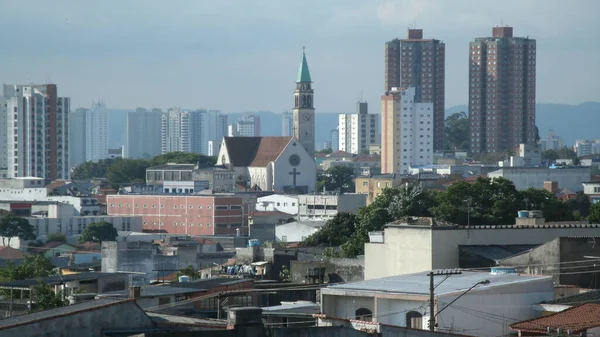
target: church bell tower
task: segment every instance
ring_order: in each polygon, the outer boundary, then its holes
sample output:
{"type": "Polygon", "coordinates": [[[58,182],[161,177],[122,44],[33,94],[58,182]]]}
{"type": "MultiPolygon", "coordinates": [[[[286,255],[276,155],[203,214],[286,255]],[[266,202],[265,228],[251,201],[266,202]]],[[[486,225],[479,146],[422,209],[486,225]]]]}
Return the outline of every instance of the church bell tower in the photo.
{"type": "Polygon", "coordinates": [[[315,148],[315,113],[313,95],[312,83],[306,58],[305,51],[303,47],[302,57],[300,66],[297,77],[296,86],[294,93],[293,126],[294,135],[304,147],[311,157],[314,156],[315,148]]]}

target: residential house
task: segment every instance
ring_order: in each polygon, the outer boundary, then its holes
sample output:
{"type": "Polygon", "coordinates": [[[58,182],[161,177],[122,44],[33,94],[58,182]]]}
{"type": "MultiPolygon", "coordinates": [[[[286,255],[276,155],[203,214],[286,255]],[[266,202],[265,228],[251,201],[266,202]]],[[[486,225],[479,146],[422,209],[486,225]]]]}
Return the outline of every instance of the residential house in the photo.
{"type": "Polygon", "coordinates": [[[511,324],[510,328],[518,333],[518,337],[525,336],[559,336],[563,335],[574,336],[596,336],[600,334],[600,304],[587,303],[547,316],[526,320],[516,323],[511,324]]]}
{"type": "Polygon", "coordinates": [[[256,211],[277,211],[289,214],[294,215],[298,214],[298,195],[292,195],[272,194],[272,195],[257,197],[256,211]]]}
{"type": "Polygon", "coordinates": [[[399,174],[391,173],[393,174],[384,174],[365,176],[357,176],[355,179],[355,193],[367,194],[366,205],[370,205],[383,191],[386,188],[392,188],[400,186],[403,182],[407,181],[407,177],[399,174]]]}
{"type": "Polygon", "coordinates": [[[53,242],[49,242],[40,247],[32,248],[31,251],[37,253],[41,253],[48,257],[57,257],[63,254],[70,253],[79,249],[75,246],[71,245],[64,242],[59,242],[55,241],[53,242]]]}
{"type": "Polygon", "coordinates": [[[357,211],[366,204],[367,195],[358,193],[345,193],[343,194],[313,194],[299,195],[298,198],[299,208],[297,217],[299,221],[312,221],[316,220],[321,221],[325,221],[331,219],[339,212],[348,212],[353,213],[357,211]]]}
{"type": "Polygon", "coordinates": [[[584,182],[582,183],[583,187],[583,191],[585,195],[587,195],[590,199],[591,203],[596,203],[600,201],[600,181],[592,181],[588,182],[584,182]]]}
{"type": "Polygon", "coordinates": [[[295,221],[277,225],[275,227],[275,236],[277,242],[291,243],[296,242],[300,242],[304,240],[311,235],[315,233],[323,226],[324,226],[326,221],[318,221],[311,220],[307,221],[295,221]]]}

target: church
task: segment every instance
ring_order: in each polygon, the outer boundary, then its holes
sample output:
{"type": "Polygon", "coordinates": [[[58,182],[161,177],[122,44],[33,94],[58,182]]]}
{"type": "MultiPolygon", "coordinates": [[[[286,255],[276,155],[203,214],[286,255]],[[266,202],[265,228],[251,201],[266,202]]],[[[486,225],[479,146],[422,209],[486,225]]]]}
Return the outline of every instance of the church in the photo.
{"type": "Polygon", "coordinates": [[[284,193],[296,193],[301,194],[314,192],[316,184],[316,163],[299,141],[294,137],[224,137],[220,150],[217,163],[235,169],[237,183],[245,183],[251,190],[272,191],[284,193]]]}

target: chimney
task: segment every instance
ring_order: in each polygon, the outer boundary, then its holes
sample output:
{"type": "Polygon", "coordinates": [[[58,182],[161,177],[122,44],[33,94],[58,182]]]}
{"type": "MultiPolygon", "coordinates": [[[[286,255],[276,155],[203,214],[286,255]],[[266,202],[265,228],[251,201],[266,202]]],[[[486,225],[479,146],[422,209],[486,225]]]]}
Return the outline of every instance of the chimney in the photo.
{"type": "Polygon", "coordinates": [[[544,189],[554,194],[558,193],[559,191],[558,182],[554,181],[544,181],[544,189]]]}
{"type": "Polygon", "coordinates": [[[132,299],[136,299],[140,297],[141,295],[141,287],[139,286],[131,286],[129,290],[129,298],[132,299]]]}

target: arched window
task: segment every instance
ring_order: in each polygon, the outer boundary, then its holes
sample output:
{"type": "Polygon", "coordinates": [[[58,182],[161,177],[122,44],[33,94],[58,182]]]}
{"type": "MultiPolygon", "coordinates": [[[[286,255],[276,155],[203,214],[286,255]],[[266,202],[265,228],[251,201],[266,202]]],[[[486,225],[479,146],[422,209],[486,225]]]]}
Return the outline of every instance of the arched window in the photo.
{"type": "Polygon", "coordinates": [[[409,311],[406,315],[406,327],[409,328],[422,329],[422,314],[418,312],[414,311],[409,311]]]}
{"type": "Polygon", "coordinates": [[[368,309],[364,308],[360,308],[356,310],[355,315],[357,320],[367,321],[371,321],[372,319],[372,311],[368,309]]]}

